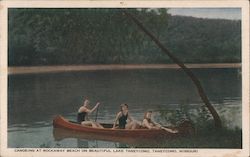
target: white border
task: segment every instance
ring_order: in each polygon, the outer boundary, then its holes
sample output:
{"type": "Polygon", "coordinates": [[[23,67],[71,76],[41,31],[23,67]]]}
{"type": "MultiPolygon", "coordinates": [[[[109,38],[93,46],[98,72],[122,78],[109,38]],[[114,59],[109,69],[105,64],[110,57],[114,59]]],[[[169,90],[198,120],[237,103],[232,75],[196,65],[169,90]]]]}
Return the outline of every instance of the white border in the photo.
{"type": "MultiPolygon", "coordinates": [[[[164,155],[173,156],[202,156],[206,157],[211,156],[249,156],[249,92],[249,1],[222,1],[224,0],[216,1],[142,1],[77,1],[79,0],[71,1],[51,1],[21,0],[19,1],[5,0],[0,2],[0,51],[0,84],[1,120],[1,152],[0,156],[71,156],[95,156],[99,155],[120,156],[160,156],[164,155]],[[161,7],[172,8],[220,8],[222,7],[233,8],[237,7],[242,9],[242,80],[242,117],[243,139],[243,149],[196,149],[199,153],[86,153],[88,154],[80,153],[18,153],[14,152],[14,149],[7,148],[7,77],[8,73],[7,68],[7,22],[7,8],[19,8],[81,8],[138,8],[136,7],[145,8],[157,8],[161,7]]],[[[112,151],[117,149],[108,149],[112,151]]],[[[195,150],[193,149],[184,149],[187,150],[195,150]]]]}

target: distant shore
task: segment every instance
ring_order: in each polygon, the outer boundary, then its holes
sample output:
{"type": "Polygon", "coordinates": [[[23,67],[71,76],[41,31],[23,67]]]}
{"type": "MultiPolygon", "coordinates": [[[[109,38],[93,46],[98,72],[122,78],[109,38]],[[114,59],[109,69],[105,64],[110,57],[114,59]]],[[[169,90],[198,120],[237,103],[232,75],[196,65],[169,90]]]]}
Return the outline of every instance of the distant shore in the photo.
{"type": "MultiPolygon", "coordinates": [[[[107,70],[119,70],[140,69],[180,69],[179,65],[173,64],[123,64],[110,64],[108,65],[72,65],[52,66],[26,66],[8,67],[8,74],[10,75],[17,74],[21,74],[42,73],[51,73],[59,72],[80,71],[86,71],[107,70]]],[[[241,63],[210,63],[206,64],[184,64],[189,68],[239,68],[241,67],[241,63]]]]}

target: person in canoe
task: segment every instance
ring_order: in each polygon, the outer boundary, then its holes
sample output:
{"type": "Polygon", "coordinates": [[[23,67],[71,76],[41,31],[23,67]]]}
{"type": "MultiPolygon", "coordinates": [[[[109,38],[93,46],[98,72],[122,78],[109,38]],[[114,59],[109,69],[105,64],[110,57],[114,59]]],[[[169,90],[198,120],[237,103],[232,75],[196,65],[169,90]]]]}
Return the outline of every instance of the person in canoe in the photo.
{"type": "Polygon", "coordinates": [[[80,124],[87,126],[91,126],[95,128],[103,128],[103,126],[96,122],[89,120],[88,115],[89,114],[90,114],[96,110],[99,106],[100,104],[99,102],[91,109],[88,108],[90,103],[91,102],[87,99],[86,99],[81,107],[79,108],[77,116],[77,122],[80,124]]]}
{"type": "Polygon", "coordinates": [[[142,122],[142,127],[150,129],[162,129],[171,133],[178,133],[178,132],[177,130],[173,130],[168,128],[166,128],[155,122],[151,119],[152,111],[148,111],[146,112],[145,112],[143,121],[142,122]]]}
{"type": "Polygon", "coordinates": [[[121,108],[120,112],[117,113],[113,126],[112,130],[113,129],[117,128],[116,125],[118,121],[118,129],[135,129],[139,127],[139,124],[138,124],[134,121],[133,120],[129,113],[128,109],[128,105],[127,104],[123,104],[120,106],[121,108]],[[128,122],[126,121],[129,120],[128,122]]]}

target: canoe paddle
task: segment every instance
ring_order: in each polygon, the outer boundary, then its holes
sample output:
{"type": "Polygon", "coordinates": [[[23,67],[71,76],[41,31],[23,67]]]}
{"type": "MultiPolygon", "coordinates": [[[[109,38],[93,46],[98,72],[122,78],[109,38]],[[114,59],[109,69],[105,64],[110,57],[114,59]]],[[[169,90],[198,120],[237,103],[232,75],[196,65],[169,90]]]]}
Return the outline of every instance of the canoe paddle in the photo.
{"type": "Polygon", "coordinates": [[[97,121],[98,111],[99,107],[98,105],[96,112],[95,119],[95,123],[97,121]]]}

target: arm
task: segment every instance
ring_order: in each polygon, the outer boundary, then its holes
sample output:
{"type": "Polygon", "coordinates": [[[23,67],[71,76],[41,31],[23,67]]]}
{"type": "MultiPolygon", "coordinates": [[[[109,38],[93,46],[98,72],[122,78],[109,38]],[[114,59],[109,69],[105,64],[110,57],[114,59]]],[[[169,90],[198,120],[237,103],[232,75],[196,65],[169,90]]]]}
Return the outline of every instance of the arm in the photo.
{"type": "Polygon", "coordinates": [[[117,113],[113,126],[114,129],[115,127],[115,126],[121,114],[121,112],[117,113]]]}
{"type": "Polygon", "coordinates": [[[161,125],[160,124],[155,122],[151,120],[151,122],[154,126],[161,127],[161,125]]]}
{"type": "Polygon", "coordinates": [[[90,114],[96,110],[100,104],[99,102],[94,106],[96,107],[94,107],[90,110],[86,108],[85,112],[89,113],[90,114]]]}
{"type": "Polygon", "coordinates": [[[143,121],[143,126],[149,129],[152,129],[152,127],[145,118],[143,121]]]}
{"type": "Polygon", "coordinates": [[[133,118],[131,117],[129,113],[128,114],[128,119],[130,122],[133,121],[133,118]]]}

